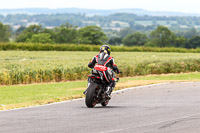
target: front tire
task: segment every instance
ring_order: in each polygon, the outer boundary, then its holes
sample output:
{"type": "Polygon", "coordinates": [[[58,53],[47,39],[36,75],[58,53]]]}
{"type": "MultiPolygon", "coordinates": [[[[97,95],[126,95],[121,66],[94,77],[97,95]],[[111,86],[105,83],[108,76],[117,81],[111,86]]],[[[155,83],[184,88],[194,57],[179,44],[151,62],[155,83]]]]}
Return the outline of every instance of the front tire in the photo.
{"type": "Polygon", "coordinates": [[[108,105],[109,101],[108,99],[100,104],[104,107],[108,105]]]}
{"type": "Polygon", "coordinates": [[[85,101],[85,105],[86,103],[87,107],[92,108],[97,104],[96,94],[97,95],[96,93],[98,89],[98,84],[93,82],[94,83],[90,83],[90,84],[87,91],[85,101]]]}

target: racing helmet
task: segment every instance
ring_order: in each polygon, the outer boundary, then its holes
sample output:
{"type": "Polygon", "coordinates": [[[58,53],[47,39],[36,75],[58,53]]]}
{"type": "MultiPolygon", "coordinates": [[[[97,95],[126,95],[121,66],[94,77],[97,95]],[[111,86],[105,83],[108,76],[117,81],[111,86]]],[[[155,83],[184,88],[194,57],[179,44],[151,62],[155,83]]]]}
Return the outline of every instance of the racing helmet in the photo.
{"type": "Polygon", "coordinates": [[[107,45],[102,45],[100,48],[100,53],[104,52],[106,54],[110,55],[111,51],[111,48],[107,45]]]}

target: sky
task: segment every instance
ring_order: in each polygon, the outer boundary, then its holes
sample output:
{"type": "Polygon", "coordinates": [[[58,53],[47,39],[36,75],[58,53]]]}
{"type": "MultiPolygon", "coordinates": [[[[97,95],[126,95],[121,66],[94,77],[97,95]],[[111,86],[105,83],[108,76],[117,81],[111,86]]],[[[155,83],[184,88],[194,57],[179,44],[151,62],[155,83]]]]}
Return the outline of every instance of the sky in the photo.
{"type": "Polygon", "coordinates": [[[189,13],[200,13],[200,0],[0,0],[0,9],[4,9],[23,8],[70,8],[74,7],[77,8],[98,9],[111,9],[138,8],[145,9],[151,11],[171,11],[189,13]]]}

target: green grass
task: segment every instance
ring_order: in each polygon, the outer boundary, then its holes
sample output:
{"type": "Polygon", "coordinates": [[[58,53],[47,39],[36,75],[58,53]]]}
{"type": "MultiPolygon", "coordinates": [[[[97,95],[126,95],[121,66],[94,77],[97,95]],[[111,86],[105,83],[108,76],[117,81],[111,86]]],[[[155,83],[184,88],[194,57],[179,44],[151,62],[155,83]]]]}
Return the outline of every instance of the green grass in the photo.
{"type": "Polygon", "coordinates": [[[74,89],[75,88],[87,87],[86,86],[86,81],[77,81],[75,82],[71,82],[55,83],[43,84],[25,85],[10,86],[6,86],[0,87],[0,103],[3,104],[7,105],[8,104],[15,104],[27,102],[33,102],[39,100],[49,100],[58,98],[63,97],[70,97],[81,93],[82,90],[74,89]]]}
{"type": "MultiPolygon", "coordinates": [[[[87,85],[87,81],[75,81],[71,82],[54,83],[42,84],[25,85],[5,86],[1,86],[0,89],[0,105],[7,105],[5,106],[0,106],[0,110],[5,109],[9,109],[36,105],[45,104],[66,100],[83,97],[82,93],[85,89],[87,85]]],[[[126,83],[130,82],[130,81],[136,83],[140,81],[141,82],[145,82],[146,80],[157,81],[162,81],[166,82],[179,80],[184,81],[199,81],[200,79],[200,73],[183,73],[185,74],[170,75],[156,75],[137,77],[122,78],[118,84],[123,84],[119,87],[115,88],[118,89],[126,87],[126,83]],[[124,84],[125,86],[122,85],[124,84]]],[[[142,85],[152,83],[154,82],[143,83],[142,85]]]]}
{"type": "Polygon", "coordinates": [[[160,75],[156,75],[154,77],[154,75],[137,77],[133,77],[121,79],[122,82],[132,81],[133,80],[189,80],[187,81],[194,80],[200,80],[200,73],[184,73],[182,74],[174,74],[160,75]]]}

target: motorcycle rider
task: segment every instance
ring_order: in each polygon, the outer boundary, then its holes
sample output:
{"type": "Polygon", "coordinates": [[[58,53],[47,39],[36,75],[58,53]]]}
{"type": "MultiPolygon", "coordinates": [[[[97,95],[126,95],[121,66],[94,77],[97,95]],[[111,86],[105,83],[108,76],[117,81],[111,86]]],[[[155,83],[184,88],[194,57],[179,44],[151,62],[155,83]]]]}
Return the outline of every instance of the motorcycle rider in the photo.
{"type": "MultiPolygon", "coordinates": [[[[109,83],[107,89],[106,94],[107,92],[108,97],[110,97],[110,95],[114,88],[116,83],[115,82],[113,75],[114,75],[113,71],[118,74],[120,72],[117,66],[114,61],[114,58],[110,56],[111,50],[111,48],[107,45],[103,45],[100,47],[100,51],[99,54],[93,57],[93,59],[89,62],[88,67],[93,69],[95,65],[95,64],[102,65],[108,67],[108,70],[106,71],[104,76],[108,83],[109,83]]],[[[83,93],[85,94],[87,90],[83,93]]]]}

